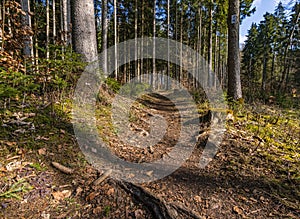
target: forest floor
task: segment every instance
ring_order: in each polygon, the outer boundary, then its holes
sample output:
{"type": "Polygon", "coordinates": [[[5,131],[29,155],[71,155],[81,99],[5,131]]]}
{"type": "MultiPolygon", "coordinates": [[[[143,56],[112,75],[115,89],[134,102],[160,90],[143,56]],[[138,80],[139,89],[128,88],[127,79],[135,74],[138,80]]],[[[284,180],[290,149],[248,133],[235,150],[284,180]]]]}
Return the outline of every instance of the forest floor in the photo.
{"type": "MultiPolygon", "coordinates": [[[[105,172],[94,168],[87,162],[76,141],[72,126],[70,102],[39,105],[35,101],[20,105],[18,101],[11,101],[9,106],[1,110],[0,119],[0,218],[158,218],[157,207],[165,206],[180,218],[300,218],[300,109],[286,109],[260,104],[241,107],[233,111],[233,116],[227,123],[223,140],[215,157],[203,170],[197,166],[207,139],[210,122],[203,109],[201,134],[190,158],[176,171],[163,179],[138,185],[121,183],[109,177],[96,186],[94,182],[105,172]],[[58,163],[68,168],[69,174],[63,173],[64,168],[55,168],[51,162],[58,163]]],[[[149,131],[146,121],[152,113],[162,115],[170,125],[165,136],[155,147],[142,149],[125,145],[120,141],[112,126],[110,115],[110,104],[103,100],[96,110],[98,131],[110,146],[112,151],[122,159],[133,162],[149,162],[162,157],[172,149],[178,137],[180,119],[171,101],[158,95],[146,95],[134,105],[131,122],[133,131],[149,131]]]]}

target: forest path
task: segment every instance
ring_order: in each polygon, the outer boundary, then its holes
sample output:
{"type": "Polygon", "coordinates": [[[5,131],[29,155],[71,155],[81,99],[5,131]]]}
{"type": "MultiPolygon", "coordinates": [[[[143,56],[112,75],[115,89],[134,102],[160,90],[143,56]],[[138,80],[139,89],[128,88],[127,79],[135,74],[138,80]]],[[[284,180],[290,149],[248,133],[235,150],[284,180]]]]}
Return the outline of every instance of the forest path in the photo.
{"type": "MultiPolygon", "coordinates": [[[[276,163],[280,154],[275,147],[264,147],[261,137],[252,134],[245,128],[250,124],[256,125],[258,121],[248,112],[236,117],[235,121],[229,122],[223,140],[215,157],[205,168],[201,169],[198,164],[210,130],[210,115],[206,110],[201,110],[198,142],[193,147],[192,155],[173,173],[159,180],[138,185],[128,184],[109,178],[97,185],[93,184],[104,172],[96,169],[87,163],[77,144],[69,119],[62,117],[63,113],[48,105],[36,114],[28,112],[19,115],[15,113],[1,114],[2,121],[0,173],[1,177],[0,184],[0,218],[158,218],[157,215],[167,212],[174,218],[299,218],[300,183],[297,179],[297,159],[286,166],[282,165],[282,161],[276,163]],[[65,174],[52,166],[53,160],[73,170],[72,174],[65,174]],[[20,195],[21,200],[13,199],[10,194],[20,195]],[[24,189],[9,193],[15,187],[24,189]],[[33,131],[31,123],[36,124],[33,131]],[[266,148],[268,156],[263,154],[266,148]],[[18,181],[22,187],[18,187],[18,181]]],[[[138,147],[121,142],[112,124],[109,104],[103,102],[96,111],[99,134],[109,143],[112,153],[125,160],[136,163],[150,162],[167,156],[176,144],[180,130],[180,119],[179,112],[169,98],[154,93],[138,99],[131,108],[130,130],[141,135],[150,131],[149,120],[155,115],[160,115],[168,124],[166,134],[157,145],[150,147],[138,147]]],[[[261,129],[271,127],[277,142],[282,138],[281,134],[286,134],[296,146],[299,127],[296,123],[282,121],[285,126],[279,126],[281,118],[267,116],[261,129]],[[277,140],[277,128],[280,135],[277,140]]],[[[298,153],[299,149],[290,144],[284,153],[298,153]]],[[[187,108],[184,100],[180,106],[187,108]]],[[[197,137],[197,133],[188,136],[192,138],[197,137]]],[[[270,108],[261,112],[274,111],[270,108]]],[[[194,122],[193,116],[187,118],[194,122]]],[[[297,111],[292,114],[297,118],[297,111]]],[[[166,215],[161,218],[171,218],[166,215]]],[[[264,116],[260,113],[259,118],[264,116]]]]}

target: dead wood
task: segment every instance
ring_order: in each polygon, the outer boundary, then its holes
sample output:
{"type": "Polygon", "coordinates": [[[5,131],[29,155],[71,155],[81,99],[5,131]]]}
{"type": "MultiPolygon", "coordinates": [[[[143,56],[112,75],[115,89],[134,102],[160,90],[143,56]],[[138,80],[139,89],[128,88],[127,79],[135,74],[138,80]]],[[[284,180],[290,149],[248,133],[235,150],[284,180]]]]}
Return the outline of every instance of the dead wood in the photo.
{"type": "Polygon", "coordinates": [[[121,181],[117,181],[116,184],[120,186],[122,188],[128,193],[132,195],[136,200],[143,203],[152,214],[154,218],[163,219],[169,219],[186,218],[201,219],[204,217],[202,217],[196,212],[181,205],[173,203],[166,203],[166,201],[156,196],[150,192],[145,190],[145,189],[138,185],[129,182],[121,181]]]}
{"type": "Polygon", "coordinates": [[[67,167],[63,166],[63,165],[56,162],[52,162],[52,165],[59,170],[64,173],[68,174],[72,174],[73,173],[73,169],[71,169],[67,167]]]}
{"type": "Polygon", "coordinates": [[[96,180],[93,182],[94,186],[96,186],[103,182],[105,179],[109,177],[112,172],[112,170],[110,169],[108,170],[96,180]]]}

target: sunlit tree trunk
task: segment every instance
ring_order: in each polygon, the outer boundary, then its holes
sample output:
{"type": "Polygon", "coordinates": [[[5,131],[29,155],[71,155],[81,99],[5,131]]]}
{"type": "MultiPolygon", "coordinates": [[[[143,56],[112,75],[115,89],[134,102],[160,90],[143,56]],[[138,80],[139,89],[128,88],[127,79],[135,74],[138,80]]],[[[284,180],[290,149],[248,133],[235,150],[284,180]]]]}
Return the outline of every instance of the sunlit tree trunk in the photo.
{"type": "Polygon", "coordinates": [[[239,43],[239,27],[240,23],[239,19],[240,15],[239,8],[240,4],[239,0],[229,0],[228,24],[228,96],[230,99],[237,100],[241,98],[242,98],[242,93],[240,75],[240,64],[239,43]]]}
{"type": "MultiPolygon", "coordinates": [[[[152,62],[153,66],[152,68],[153,72],[153,76],[151,80],[151,84],[154,88],[156,85],[156,80],[155,82],[156,76],[156,61],[155,59],[156,55],[155,51],[156,49],[155,40],[153,39],[153,64],[152,62]]],[[[153,38],[155,38],[156,36],[156,0],[154,0],[153,3],[154,3],[153,8],[153,38]]]]}
{"type": "Polygon", "coordinates": [[[52,4],[53,18],[53,42],[55,45],[56,41],[56,5],[55,0],[52,0],[52,4]]]}
{"type": "Polygon", "coordinates": [[[170,48],[169,40],[170,34],[170,0],[167,0],[167,36],[168,40],[167,53],[168,55],[167,60],[168,58],[167,63],[167,77],[168,75],[167,79],[166,84],[167,89],[169,89],[169,81],[168,77],[170,76],[170,58],[169,54],[170,48]]]}
{"type": "Polygon", "coordinates": [[[62,23],[63,21],[62,29],[63,27],[62,32],[62,37],[64,44],[64,46],[67,46],[68,42],[68,31],[69,33],[68,26],[68,4],[67,0],[62,0],[62,17],[63,15],[62,23]]]}
{"type": "Polygon", "coordinates": [[[118,67],[117,69],[118,61],[118,47],[117,42],[118,44],[117,36],[118,38],[117,27],[117,0],[114,0],[114,35],[115,33],[114,37],[114,41],[115,47],[114,51],[115,55],[115,61],[114,59],[115,65],[115,79],[119,78],[118,77],[118,67]]]}
{"type": "Polygon", "coordinates": [[[211,73],[212,73],[212,59],[213,47],[212,43],[213,39],[212,29],[213,23],[213,0],[210,1],[209,10],[209,22],[208,39],[208,73],[208,82],[207,86],[210,87],[212,86],[213,77],[211,73]]]}
{"type": "MultiPolygon", "coordinates": [[[[30,31],[32,30],[31,16],[30,13],[30,1],[28,0],[23,0],[21,1],[22,5],[22,10],[27,14],[22,18],[24,29],[26,29],[30,31]]],[[[24,37],[24,45],[23,50],[25,57],[29,58],[32,57],[33,57],[33,37],[30,35],[29,37],[28,35],[24,37]]]]}
{"type": "Polygon", "coordinates": [[[102,61],[103,67],[102,67],[104,72],[107,72],[107,50],[106,52],[107,46],[107,27],[108,29],[107,20],[107,0],[102,0],[102,47],[103,59],[102,61]]]}
{"type": "Polygon", "coordinates": [[[50,35],[49,37],[50,31],[50,11],[49,0],[46,0],[46,58],[48,61],[50,53],[49,51],[50,35]]]}
{"type": "Polygon", "coordinates": [[[73,22],[72,20],[73,34],[73,45],[76,52],[82,55],[83,61],[90,62],[96,61],[98,57],[97,50],[96,29],[95,25],[94,8],[94,4],[93,0],[84,0],[86,1],[78,0],[72,0],[72,15],[73,22]]]}
{"type": "MultiPolygon", "coordinates": [[[[141,16],[142,14],[141,23],[141,39],[142,37],[141,44],[141,54],[143,54],[144,50],[143,51],[144,43],[143,45],[144,30],[144,18],[145,20],[144,16],[145,18],[144,11],[144,2],[141,2],[142,6],[141,16]]],[[[144,61],[142,58],[140,61],[141,65],[140,63],[140,67],[141,71],[140,69],[141,74],[145,73],[143,71],[145,70],[143,69],[144,67],[144,61]]]]}
{"type": "Polygon", "coordinates": [[[0,34],[0,50],[2,51],[5,49],[3,48],[4,42],[4,29],[5,15],[4,6],[4,1],[2,2],[3,4],[3,6],[0,1],[0,17],[2,24],[1,23],[0,34]]]}
{"type": "Polygon", "coordinates": [[[180,23],[180,56],[179,54],[180,60],[180,67],[179,78],[178,82],[179,80],[179,84],[182,79],[183,73],[183,59],[182,61],[183,57],[183,13],[184,15],[183,9],[183,5],[181,5],[180,23]]]}

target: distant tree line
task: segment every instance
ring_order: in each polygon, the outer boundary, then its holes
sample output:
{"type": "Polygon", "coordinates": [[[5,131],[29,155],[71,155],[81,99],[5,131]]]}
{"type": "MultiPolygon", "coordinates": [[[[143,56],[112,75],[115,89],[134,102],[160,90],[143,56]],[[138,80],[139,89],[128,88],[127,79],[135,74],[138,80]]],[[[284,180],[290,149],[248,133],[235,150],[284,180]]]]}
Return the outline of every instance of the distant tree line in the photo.
{"type": "Polygon", "coordinates": [[[243,57],[242,61],[244,84],[248,90],[248,94],[257,94],[253,97],[266,97],[270,95],[277,95],[296,88],[294,86],[299,86],[300,80],[300,29],[299,25],[300,7],[300,1],[292,1],[285,8],[281,2],[280,2],[273,13],[266,13],[263,20],[258,24],[253,23],[248,33],[248,38],[245,43],[243,50],[243,57]]]}
{"type": "MultiPolygon", "coordinates": [[[[2,68],[29,73],[39,71],[40,81],[46,81],[59,76],[60,71],[64,74],[72,68],[68,67],[64,70],[61,66],[64,61],[70,66],[72,61],[78,60],[72,56],[73,50],[82,55],[84,61],[88,62],[98,59],[97,54],[112,46],[130,39],[149,37],[164,37],[188,45],[207,60],[207,86],[214,87],[218,78],[222,87],[228,90],[228,95],[236,100],[242,97],[240,81],[240,67],[242,67],[242,78],[245,92],[271,93],[280,90],[287,90],[290,81],[298,81],[299,66],[299,1],[292,1],[288,15],[281,2],[273,14],[268,13],[264,16],[265,20],[258,24],[253,24],[248,33],[248,39],[245,43],[243,51],[239,54],[238,34],[240,22],[246,17],[251,15],[255,10],[252,6],[253,0],[181,0],[177,1],[163,0],[140,1],[136,0],[88,0],[84,1],[78,0],[0,0],[0,47],[2,68]],[[241,54],[243,58],[242,66],[239,60],[241,54]],[[217,77],[213,77],[212,70],[216,73],[217,77]]],[[[125,64],[114,72],[113,77],[122,83],[142,74],[156,72],[161,72],[176,79],[193,90],[200,87],[181,66],[153,58],[138,60],[125,64]]],[[[183,63],[187,61],[181,52],[181,48],[178,48],[178,55],[183,63]]],[[[142,46],[135,48],[135,56],[142,52],[142,46]]],[[[116,66],[119,59],[114,59],[116,66]]]]}

